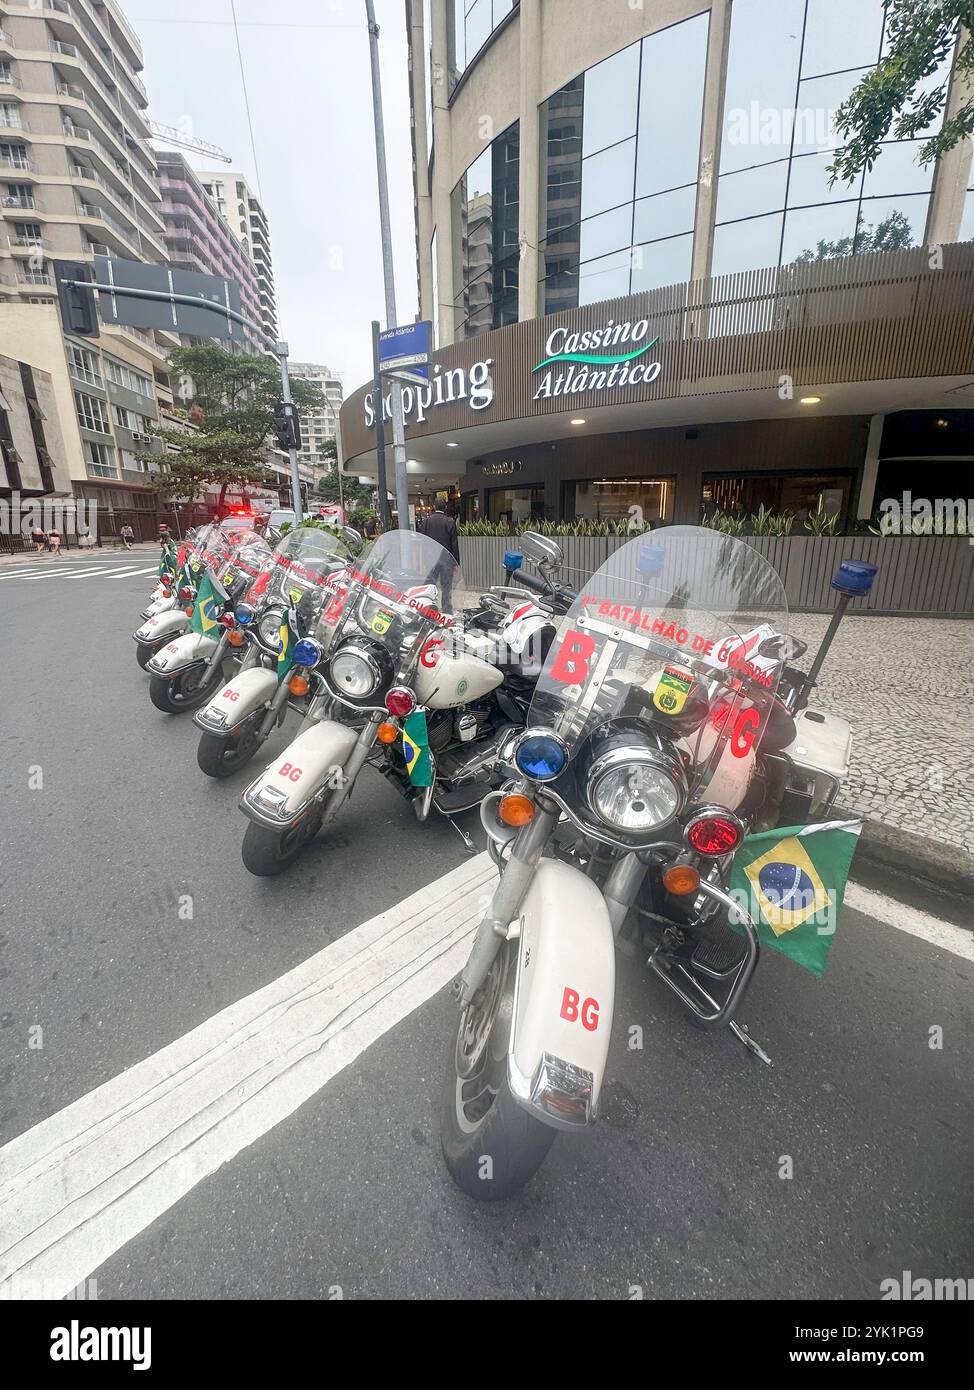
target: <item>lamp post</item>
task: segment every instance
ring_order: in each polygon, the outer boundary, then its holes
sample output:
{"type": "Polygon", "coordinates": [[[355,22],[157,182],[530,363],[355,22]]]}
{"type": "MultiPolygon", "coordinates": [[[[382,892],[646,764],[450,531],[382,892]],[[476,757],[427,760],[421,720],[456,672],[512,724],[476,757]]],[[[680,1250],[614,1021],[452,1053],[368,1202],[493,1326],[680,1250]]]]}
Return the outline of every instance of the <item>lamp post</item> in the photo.
{"type": "MultiPolygon", "coordinates": [[[[380,221],[387,329],[397,327],[396,292],[390,217],[378,45],[379,29],[375,19],[373,0],[364,0],[369,33],[380,221]]],[[[402,390],[400,382],[392,378],[392,412],[395,488],[400,529],[409,529],[408,495],[402,390]]],[[[381,393],[376,405],[381,423],[383,412],[383,401],[381,393]]]]}

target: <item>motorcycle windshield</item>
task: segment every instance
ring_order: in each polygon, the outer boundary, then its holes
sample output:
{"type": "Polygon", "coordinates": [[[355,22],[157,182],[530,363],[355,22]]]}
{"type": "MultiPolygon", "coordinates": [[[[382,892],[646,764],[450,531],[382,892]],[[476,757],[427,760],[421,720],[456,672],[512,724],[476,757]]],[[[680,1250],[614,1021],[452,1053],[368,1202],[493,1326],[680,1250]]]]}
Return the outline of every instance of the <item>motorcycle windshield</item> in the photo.
{"type": "Polygon", "coordinates": [[[445,610],[462,579],[457,561],[436,541],[413,532],[396,530],[381,535],[362,559],[350,560],[346,572],[331,579],[334,595],[321,614],[317,636],[326,647],[352,636],[362,636],[396,650],[405,643],[411,651],[432,631],[441,632],[454,624],[453,614],[445,610]]]}
{"type": "Polygon", "coordinates": [[[787,631],[787,602],[783,582],[769,563],[746,542],[700,527],[673,527],[627,542],[585,584],[549,651],[529,712],[528,726],[557,731],[573,758],[598,728],[600,737],[609,720],[632,719],[672,741],[688,760],[691,796],[705,790],[722,758],[752,759],[768,726],[781,663],[760,649],[768,638],[787,631]]]}
{"type": "Polygon", "coordinates": [[[214,578],[225,587],[230,585],[245,577],[255,580],[271,561],[273,552],[265,539],[251,527],[228,521],[213,526],[208,537],[202,558],[214,578]]]}
{"type": "Polygon", "coordinates": [[[274,550],[271,560],[248,593],[247,598],[250,603],[299,603],[307,593],[316,594],[327,588],[332,577],[341,575],[349,562],[349,551],[341,538],[333,532],[311,527],[296,527],[283,537],[274,550]]]}

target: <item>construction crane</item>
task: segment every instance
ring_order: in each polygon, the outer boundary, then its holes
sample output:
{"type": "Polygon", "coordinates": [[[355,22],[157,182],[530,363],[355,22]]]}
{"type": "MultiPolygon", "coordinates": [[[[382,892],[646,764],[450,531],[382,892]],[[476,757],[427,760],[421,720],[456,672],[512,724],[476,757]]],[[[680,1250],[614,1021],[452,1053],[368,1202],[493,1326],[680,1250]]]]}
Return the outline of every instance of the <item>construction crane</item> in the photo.
{"type": "Polygon", "coordinates": [[[151,120],[148,123],[154,137],[164,142],[205,155],[229,165],[233,163],[232,158],[220,147],[208,142],[186,135],[176,128],[151,120]]]}

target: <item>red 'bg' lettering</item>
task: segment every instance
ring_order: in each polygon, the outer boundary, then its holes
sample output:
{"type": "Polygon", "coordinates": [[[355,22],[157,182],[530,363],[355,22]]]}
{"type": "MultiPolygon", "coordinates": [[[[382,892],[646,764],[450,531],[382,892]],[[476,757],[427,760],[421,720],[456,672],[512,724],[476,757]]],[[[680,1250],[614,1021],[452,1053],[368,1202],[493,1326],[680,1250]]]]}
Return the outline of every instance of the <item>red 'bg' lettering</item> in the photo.
{"type": "Polygon", "coordinates": [[[598,1028],[599,1014],[599,1008],[598,1001],[591,997],[586,998],[579,1009],[580,997],[579,993],[569,987],[565,987],[560,1015],[564,1019],[570,1022],[576,1022],[580,1019],[583,1027],[588,1031],[594,1031],[598,1028]]]}
{"type": "Polygon", "coordinates": [[[278,775],[286,777],[293,782],[297,782],[302,775],[302,769],[294,766],[289,762],[285,762],[278,771],[278,775]]]}
{"type": "Polygon", "coordinates": [[[587,679],[589,672],[589,660],[595,649],[595,639],[572,628],[566,633],[550,670],[550,678],[568,685],[580,685],[587,679]]]}

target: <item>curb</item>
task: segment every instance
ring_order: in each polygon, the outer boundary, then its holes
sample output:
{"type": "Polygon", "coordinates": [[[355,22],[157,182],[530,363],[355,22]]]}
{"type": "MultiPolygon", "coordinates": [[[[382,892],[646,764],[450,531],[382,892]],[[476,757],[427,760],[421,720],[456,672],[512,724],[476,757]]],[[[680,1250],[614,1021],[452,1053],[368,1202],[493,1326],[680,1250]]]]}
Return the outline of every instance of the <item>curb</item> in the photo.
{"type": "Polygon", "coordinates": [[[969,899],[974,898],[974,856],[960,847],[933,840],[878,821],[863,818],[855,811],[843,809],[840,815],[864,819],[857,855],[859,861],[871,866],[890,870],[922,880],[939,891],[969,899]]]}

